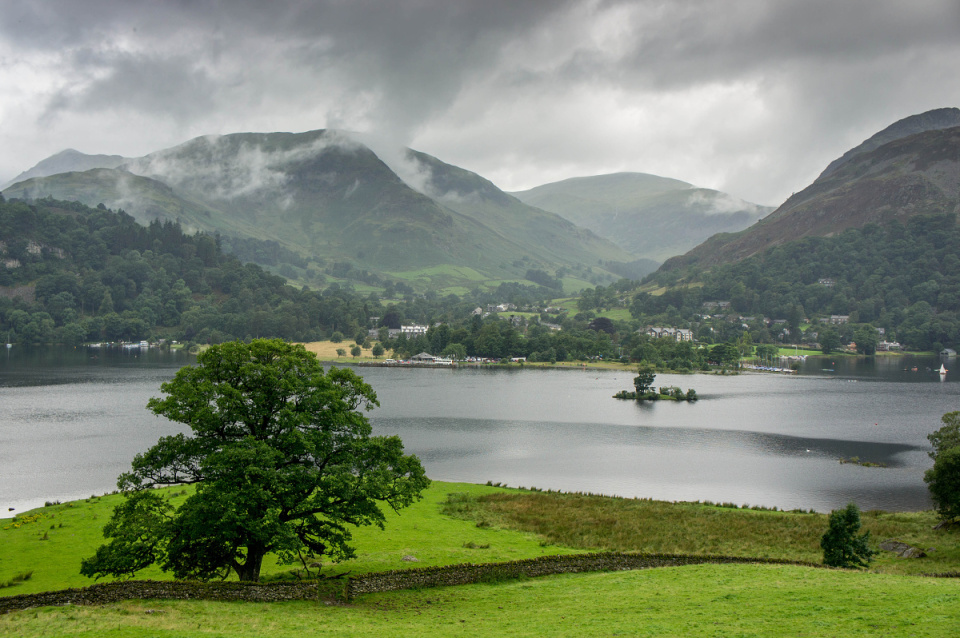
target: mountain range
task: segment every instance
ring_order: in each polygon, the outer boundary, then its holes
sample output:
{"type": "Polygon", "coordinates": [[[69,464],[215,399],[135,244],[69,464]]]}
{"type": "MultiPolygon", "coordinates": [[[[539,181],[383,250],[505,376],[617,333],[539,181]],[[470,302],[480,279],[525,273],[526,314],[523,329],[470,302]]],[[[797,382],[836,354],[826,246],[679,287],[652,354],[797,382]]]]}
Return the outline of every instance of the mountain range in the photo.
{"type": "Polygon", "coordinates": [[[88,155],[71,149],[56,154],[17,176],[2,192],[9,198],[34,199],[48,197],[123,210],[144,225],[154,220],[177,220],[186,231],[218,232],[222,237],[271,242],[282,254],[300,256],[286,261],[286,275],[292,279],[306,278],[310,270],[354,274],[369,271],[422,288],[471,287],[523,280],[530,269],[571,276],[574,289],[629,273],[634,276],[653,271],[662,260],[693,247],[711,233],[742,229],[770,210],[676,180],[643,174],[622,174],[566,180],[521,193],[506,193],[481,176],[413,149],[383,152],[361,136],[332,129],[299,133],[247,133],[202,137],[137,158],[114,155],[88,155]]]}
{"type": "Polygon", "coordinates": [[[409,149],[399,156],[405,173],[417,176],[416,189],[405,181],[368,147],[347,134],[329,129],[300,133],[239,134],[203,137],[135,159],[64,152],[37,165],[3,191],[6,197],[33,199],[47,196],[124,210],[143,224],[155,220],[178,220],[184,229],[271,240],[307,258],[320,268],[339,262],[393,276],[423,287],[479,284],[493,280],[522,280],[528,269],[594,271],[598,262],[629,262],[634,257],[612,243],[552,213],[523,204],[478,175],[409,149]]]}

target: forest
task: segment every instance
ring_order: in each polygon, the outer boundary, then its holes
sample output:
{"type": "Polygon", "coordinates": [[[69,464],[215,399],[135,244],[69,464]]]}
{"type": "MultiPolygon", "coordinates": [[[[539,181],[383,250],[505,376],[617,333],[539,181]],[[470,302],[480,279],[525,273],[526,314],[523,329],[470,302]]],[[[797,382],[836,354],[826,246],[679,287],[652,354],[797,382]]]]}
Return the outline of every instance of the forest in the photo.
{"type": "MultiPolygon", "coordinates": [[[[662,321],[699,326],[714,326],[703,318],[718,311],[705,308],[705,302],[729,301],[730,306],[722,312],[755,319],[783,320],[788,342],[818,340],[811,334],[834,330],[844,344],[865,326],[883,329],[883,338],[889,341],[897,340],[910,350],[937,350],[960,343],[960,258],[957,254],[960,236],[956,215],[915,216],[904,223],[872,224],[831,237],[808,237],[786,243],[736,263],[720,265],[705,271],[694,270],[658,272],[646,278],[643,283],[665,289],[661,294],[635,293],[630,300],[631,315],[642,321],[662,321]],[[828,328],[823,320],[833,315],[848,316],[846,324],[828,328]]],[[[748,321],[754,342],[775,342],[782,334],[766,326],[762,329],[748,321]]],[[[642,284],[631,284],[636,291],[642,284]]]]}

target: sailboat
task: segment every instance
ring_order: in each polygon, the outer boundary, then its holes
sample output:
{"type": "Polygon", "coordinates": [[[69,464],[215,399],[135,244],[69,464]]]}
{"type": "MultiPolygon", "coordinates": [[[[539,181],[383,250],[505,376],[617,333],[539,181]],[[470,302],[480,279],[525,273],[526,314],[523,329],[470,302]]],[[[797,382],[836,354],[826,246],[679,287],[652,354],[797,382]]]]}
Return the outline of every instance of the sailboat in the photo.
{"type": "Polygon", "coordinates": [[[12,345],[10,341],[10,334],[8,330],[8,333],[6,343],[6,348],[10,349],[11,347],[12,349],[12,345]]]}
{"type": "Polygon", "coordinates": [[[941,365],[938,371],[941,376],[945,376],[946,375],[948,371],[945,367],[943,363],[941,363],[941,365]]]}

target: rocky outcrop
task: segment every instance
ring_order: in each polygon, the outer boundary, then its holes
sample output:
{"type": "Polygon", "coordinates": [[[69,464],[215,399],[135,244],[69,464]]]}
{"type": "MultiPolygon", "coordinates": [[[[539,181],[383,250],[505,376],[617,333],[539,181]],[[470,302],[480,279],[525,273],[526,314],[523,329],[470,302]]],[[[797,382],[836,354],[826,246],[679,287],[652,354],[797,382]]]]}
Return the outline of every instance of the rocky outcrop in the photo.
{"type": "Polygon", "coordinates": [[[880,549],[891,552],[902,558],[922,558],[927,555],[924,551],[920,549],[894,539],[889,539],[879,544],[880,549]]]}

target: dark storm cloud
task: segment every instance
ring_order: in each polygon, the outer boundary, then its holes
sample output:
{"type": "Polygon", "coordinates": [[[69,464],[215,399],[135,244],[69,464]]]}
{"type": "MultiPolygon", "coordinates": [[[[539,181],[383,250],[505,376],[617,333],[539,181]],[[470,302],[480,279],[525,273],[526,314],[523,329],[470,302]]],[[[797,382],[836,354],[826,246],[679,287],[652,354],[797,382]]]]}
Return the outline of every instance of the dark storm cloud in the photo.
{"type": "MultiPolygon", "coordinates": [[[[580,174],[639,169],[725,189],[752,200],[771,204],[806,185],[831,159],[895,120],[921,111],[960,103],[956,64],[960,51],[960,4],[954,0],[634,1],[596,0],[588,2],[457,0],[271,2],[265,1],[5,1],[0,26],[0,78],[11,88],[0,109],[0,143],[49,155],[64,147],[86,145],[85,152],[142,153],[201,134],[256,130],[303,130],[332,126],[372,132],[398,143],[409,144],[494,179],[500,186],[518,188],[580,174]],[[129,148],[88,147],[97,141],[129,148]]],[[[0,167],[6,178],[27,167],[9,161],[0,167]]]]}

